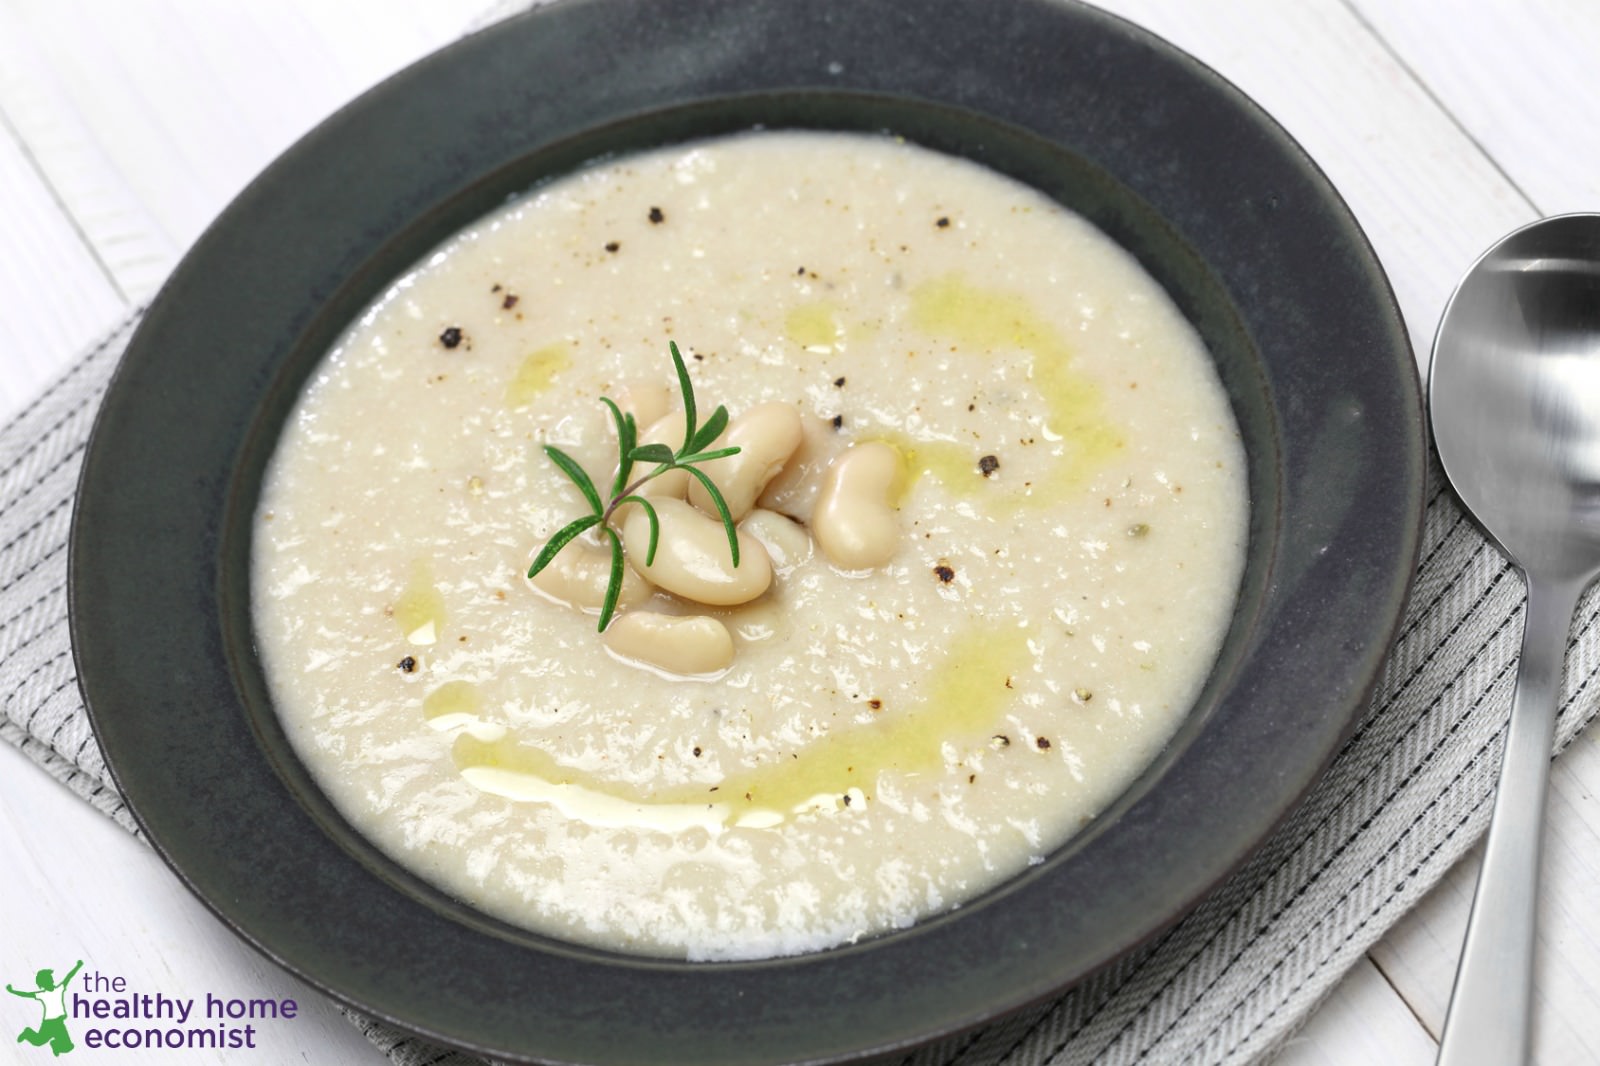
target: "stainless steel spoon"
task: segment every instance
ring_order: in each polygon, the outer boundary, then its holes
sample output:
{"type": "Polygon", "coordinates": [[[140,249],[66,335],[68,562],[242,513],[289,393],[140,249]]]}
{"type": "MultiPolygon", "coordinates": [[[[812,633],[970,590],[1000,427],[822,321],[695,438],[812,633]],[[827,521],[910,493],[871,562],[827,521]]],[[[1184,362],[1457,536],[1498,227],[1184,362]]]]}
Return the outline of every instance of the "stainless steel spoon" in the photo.
{"type": "Polygon", "coordinates": [[[1439,1066],[1505,1066],[1527,1061],[1541,827],[1567,636],[1579,596],[1600,571],[1600,214],[1573,214],[1543,220],[1509,234],[1473,265],[1445,308],[1433,351],[1429,394],[1432,427],[1445,472],[1467,508],[1525,577],[1528,595],[1521,657],[1492,822],[1439,1054],[1439,1066]]]}

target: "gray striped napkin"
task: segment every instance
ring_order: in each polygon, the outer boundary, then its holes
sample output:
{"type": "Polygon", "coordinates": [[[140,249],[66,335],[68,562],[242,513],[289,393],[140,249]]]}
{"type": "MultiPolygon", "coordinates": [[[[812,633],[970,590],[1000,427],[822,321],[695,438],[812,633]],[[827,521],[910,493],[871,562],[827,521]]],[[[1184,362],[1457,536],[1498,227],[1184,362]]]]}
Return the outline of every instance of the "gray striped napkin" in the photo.
{"type": "MultiPolygon", "coordinates": [[[[1521,632],[1523,583],[1453,502],[1435,463],[1431,469],[1422,554],[1411,605],[1370,707],[1325,777],[1297,811],[1247,864],[1162,937],[1047,1006],[908,1056],[907,1066],[1176,1063],[1235,1064],[1259,1060],[1281,1045],[1353,963],[1471,847],[1487,825],[1521,632]]],[[[137,312],[103,336],[0,433],[0,734],[101,811],[138,833],[104,766],[77,689],[67,627],[67,538],[77,474],[98,402],[139,318],[137,312]]],[[[1570,649],[1556,749],[1564,749],[1597,712],[1591,685],[1600,666],[1596,596],[1583,601],[1570,649]]],[[[398,1066],[459,1066],[477,1061],[352,1015],[369,1039],[398,1066]]]]}

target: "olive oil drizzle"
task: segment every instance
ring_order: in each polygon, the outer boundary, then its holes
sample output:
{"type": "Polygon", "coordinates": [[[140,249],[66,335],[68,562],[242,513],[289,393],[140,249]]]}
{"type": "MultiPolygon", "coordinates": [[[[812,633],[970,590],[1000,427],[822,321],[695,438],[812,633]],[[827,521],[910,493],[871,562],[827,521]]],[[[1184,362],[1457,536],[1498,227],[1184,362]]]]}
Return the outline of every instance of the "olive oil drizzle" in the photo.
{"type": "Polygon", "coordinates": [[[517,408],[530,404],[549,388],[558,374],[569,367],[571,361],[566,346],[560,343],[553,343],[536,350],[523,359],[505,391],[505,400],[508,407],[517,408]]]}
{"type": "Polygon", "coordinates": [[[568,814],[581,817],[584,803],[605,811],[601,820],[614,825],[621,808],[635,811],[634,823],[649,827],[683,823],[687,812],[705,811],[698,823],[762,827],[777,825],[798,813],[850,806],[847,796],[873,800],[880,773],[893,772],[905,779],[933,778],[946,766],[948,748],[958,753],[984,748],[1015,697],[1011,680],[1031,664],[1028,627],[1008,625],[972,629],[931,673],[921,696],[901,712],[886,706],[881,720],[839,729],[771,762],[735,772],[720,781],[647,789],[561,764],[543,749],[508,736],[491,742],[465,732],[454,741],[453,758],[465,778],[482,789],[519,800],[562,795],[568,814]]]}
{"type": "MultiPolygon", "coordinates": [[[[1049,485],[1032,486],[1032,490],[1009,498],[1033,504],[1049,502],[1075,489],[1094,468],[1125,446],[1121,431],[1106,415],[1100,386],[1075,368],[1072,349],[1055,325],[1020,294],[977,286],[956,272],[923,283],[912,290],[910,322],[916,328],[966,354],[980,357],[1007,350],[1023,350],[1033,354],[1029,377],[1046,405],[1043,430],[1064,440],[1067,448],[1049,485]]],[[[912,475],[931,472],[949,487],[971,483],[965,476],[976,460],[965,456],[953,471],[949,457],[925,444],[920,449],[928,460],[911,464],[912,475]]]]}
{"type": "Polygon", "coordinates": [[[391,614],[399,625],[406,640],[413,645],[430,645],[436,643],[443,632],[446,620],[446,610],[443,597],[435,586],[432,566],[426,559],[419,559],[413,565],[408,582],[392,606],[391,614]]]}
{"type": "Polygon", "coordinates": [[[824,353],[831,352],[841,344],[844,334],[837,308],[826,300],[798,305],[785,316],[785,335],[794,344],[809,351],[824,353]]]}

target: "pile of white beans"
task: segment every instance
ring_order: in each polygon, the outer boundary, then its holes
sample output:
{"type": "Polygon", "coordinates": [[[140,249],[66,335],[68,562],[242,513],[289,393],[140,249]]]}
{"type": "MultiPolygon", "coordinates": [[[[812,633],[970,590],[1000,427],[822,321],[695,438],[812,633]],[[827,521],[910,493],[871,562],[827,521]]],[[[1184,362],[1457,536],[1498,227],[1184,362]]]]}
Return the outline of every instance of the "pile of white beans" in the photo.
{"type": "MultiPolygon", "coordinates": [[[[738,453],[699,466],[720,490],[735,526],[740,562],[734,565],[725,528],[707,490],[684,470],[671,470],[644,484],[638,494],[649,497],[658,517],[659,535],[654,561],[645,565],[651,525],[643,508],[629,504],[616,511],[625,555],[624,576],[614,617],[602,636],[607,647],[623,659],[677,675],[696,676],[720,673],[732,664],[736,646],[727,625],[705,608],[734,608],[765,595],[774,581],[810,560],[816,545],[832,565],[847,571],[867,571],[887,564],[900,546],[897,500],[906,474],[899,449],[880,440],[845,444],[833,426],[785,402],[760,403],[732,419],[712,448],[738,447],[738,453]]],[[[542,594],[579,611],[599,613],[610,582],[611,552],[598,539],[577,538],[529,582],[542,594]]],[[[670,394],[663,388],[627,389],[617,403],[641,425],[640,443],[681,443],[685,415],[667,409],[670,394]]]]}

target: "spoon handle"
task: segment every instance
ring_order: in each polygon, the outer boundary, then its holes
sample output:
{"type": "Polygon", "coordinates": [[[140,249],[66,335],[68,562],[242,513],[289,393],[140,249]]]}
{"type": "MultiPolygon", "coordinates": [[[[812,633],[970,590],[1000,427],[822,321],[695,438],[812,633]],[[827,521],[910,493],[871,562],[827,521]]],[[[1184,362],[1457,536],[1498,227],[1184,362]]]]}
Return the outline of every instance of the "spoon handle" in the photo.
{"type": "Polygon", "coordinates": [[[1526,1062],[1528,1052],[1533,954],[1544,804],[1568,631],[1582,585],[1562,582],[1547,583],[1530,576],[1521,657],[1489,833],[1437,1061],[1438,1066],[1508,1066],[1526,1062]]]}

